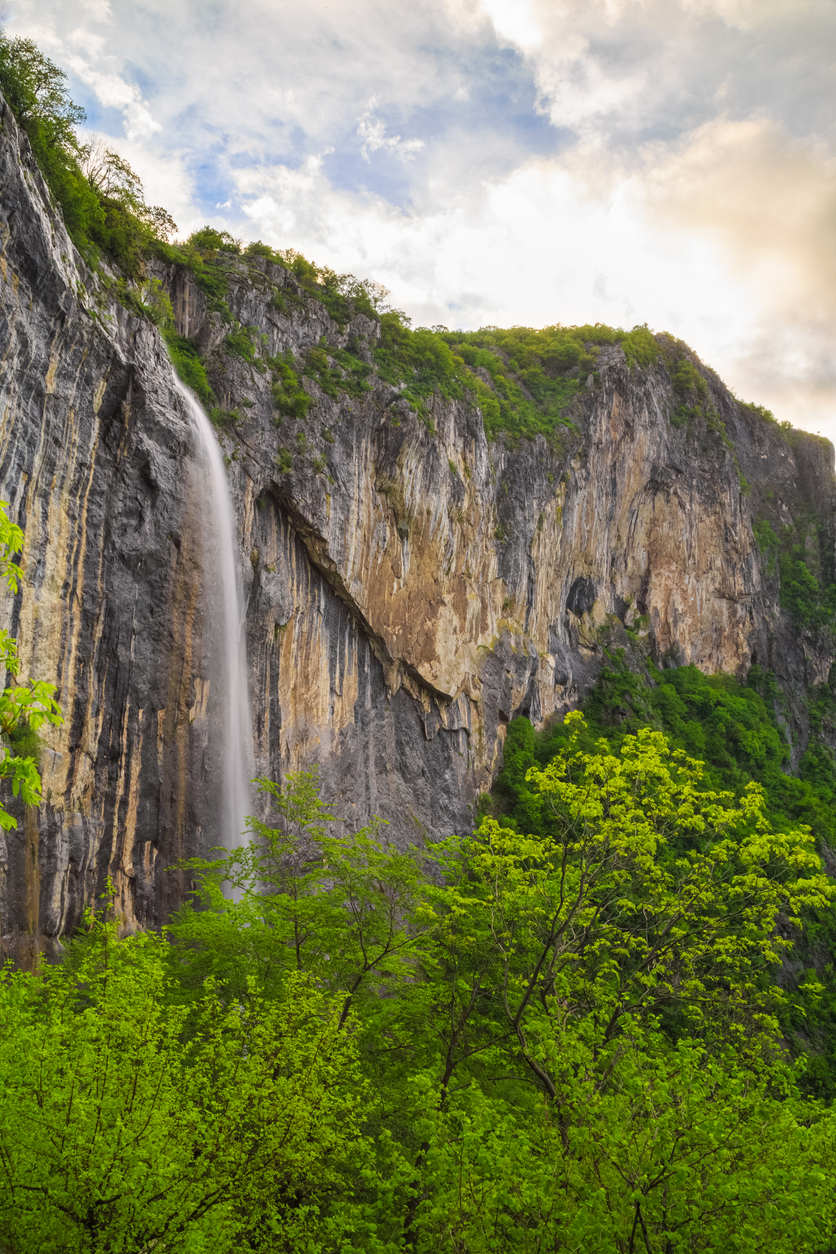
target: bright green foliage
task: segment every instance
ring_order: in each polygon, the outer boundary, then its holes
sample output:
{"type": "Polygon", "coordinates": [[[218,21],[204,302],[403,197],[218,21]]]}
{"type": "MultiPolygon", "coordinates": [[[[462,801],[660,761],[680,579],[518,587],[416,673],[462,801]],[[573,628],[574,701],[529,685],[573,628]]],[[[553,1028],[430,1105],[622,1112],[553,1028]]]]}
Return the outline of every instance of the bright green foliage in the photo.
{"type": "Polygon", "coordinates": [[[98,249],[112,258],[126,275],[137,275],[142,254],[154,238],[165,238],[177,227],[163,208],[146,205],[139,178],[124,159],[102,145],[82,145],[74,128],[85,119],[84,111],[73,103],[66,90],[66,74],[40,52],[32,40],[20,38],[11,39],[0,30],[0,86],[17,120],[26,133],[46,182],[62,210],[67,229],[79,249],[93,263],[98,249]]]}
{"type": "Polygon", "coordinates": [[[384,381],[401,388],[401,395],[416,409],[430,429],[434,429],[426,402],[435,393],[446,399],[461,399],[474,384],[461,359],[457,359],[442,336],[425,328],[413,331],[404,315],[396,311],[384,312],[380,320],[380,337],[374,353],[376,375],[384,381]]]}
{"type": "Polygon", "coordinates": [[[743,411],[756,416],[771,424],[777,424],[774,414],[764,406],[751,402],[738,401],[739,408],[743,411]]]}
{"type": "Polygon", "coordinates": [[[389,850],[373,830],[334,841],[312,775],[295,776],[285,794],[272,789],[281,819],[276,829],[255,824],[256,845],[215,865],[195,864],[212,910],[179,916],[173,935],[186,946],[184,983],[197,989],[208,973],[237,988],[252,970],[265,991],[289,969],[314,975],[356,1015],[358,1048],[376,1092],[368,1117],[382,1144],[401,1143],[394,1196],[364,1195],[378,1231],[390,1233],[395,1250],[637,1250],[643,1223],[652,1250],[813,1250],[830,1229],[826,1168],[833,1134],[812,1105],[800,1106],[776,1043],[776,991],[756,973],[777,956],[776,915],[833,895],[806,833],[772,834],[756,788],[741,801],[699,789],[699,774],[685,758],[671,760],[659,733],[647,732],[626,742],[617,757],[602,743],[586,754],[570,743],[556,762],[529,775],[527,786],[548,818],[546,836],[521,836],[488,818],[473,838],[454,839],[436,849],[445,884],[419,876],[414,857],[389,850]],[[224,875],[241,897],[231,905],[218,892],[224,875]]]}
{"type": "MultiPolygon", "coordinates": [[[[710,1040],[733,1040],[741,1058],[754,1043],[759,1059],[777,989],[756,986],[753,972],[780,957],[782,942],[772,933],[779,909],[794,918],[802,905],[825,905],[836,891],[822,872],[811,835],[805,829],[776,835],[765,818],[762,790],[752,783],[738,802],[731,793],[703,789],[701,767],[681,752],[670,756],[662,734],[647,728],[624,738],[618,755],[601,739],[586,753],[578,746],[587,726],[578,712],[567,717],[568,742],[544,768],[530,767],[525,776],[539,815],[540,836],[525,836],[486,817],[467,857],[471,880],[475,869],[496,889],[500,872],[523,895],[514,911],[492,915],[491,931],[501,956],[503,1001],[517,1033],[535,1002],[543,1006],[543,996],[556,998],[555,1013],[579,1016],[594,1012],[602,1046],[620,1035],[623,1020],[652,1022],[662,1013],[666,1022],[710,1040]],[[504,947],[513,940],[516,965],[523,937],[532,950],[517,969],[504,947]]],[[[539,1062],[520,1035],[521,1054],[538,1075],[539,1062]]]]}
{"type": "Polygon", "coordinates": [[[814,1254],[833,1232],[833,1115],[799,1095],[778,1039],[775,1014],[781,998],[765,975],[785,944],[774,932],[779,910],[790,917],[833,896],[807,832],[773,833],[756,786],[740,799],[701,788],[700,769],[649,729],[625,740],[617,754],[604,741],[582,750],[588,730],[576,714],[558,758],[524,779],[538,823],[522,834],[488,817],[475,834],[435,845],[429,865],[388,845],[380,825],[337,835],[314,773],[291,775],[282,789],[264,782],[274,805],[271,823],[252,822],[253,844],[213,862],[192,861],[202,908],[181,910],[167,936],[117,940],[111,926],[96,923],[61,967],[0,984],[0,1167],[8,1173],[0,1240],[16,1251],[242,1250],[507,1254],[592,1250],[602,1254],[814,1254]]]}
{"type": "Polygon", "coordinates": [[[275,405],[280,414],[303,420],[313,399],[304,388],[299,377],[291,351],[287,349],[283,355],[267,358],[272,376],[272,393],[275,405]]]}
{"type": "MultiPolygon", "coordinates": [[[[36,759],[39,748],[38,728],[47,723],[58,726],[63,720],[55,697],[56,685],[31,680],[26,684],[15,683],[20,667],[16,643],[6,629],[0,629],[0,666],[13,681],[0,693],[0,734],[2,738],[0,766],[0,779],[11,780],[13,795],[20,796],[26,805],[38,805],[41,800],[41,782],[36,759]]],[[[12,593],[17,592],[23,572],[13,559],[23,546],[23,531],[8,519],[6,503],[0,501],[0,580],[12,593]]],[[[15,829],[16,821],[0,804],[0,829],[15,829]]]]}
{"type": "Polygon", "coordinates": [[[831,899],[834,889],[822,874],[808,834],[775,835],[764,820],[760,792],[751,787],[739,804],[729,795],[702,792],[699,769],[682,756],[670,758],[661,735],[648,730],[625,740],[617,756],[601,741],[587,754],[577,749],[585,728],[578,715],[569,718],[570,741],[547,768],[528,770],[525,782],[541,836],[522,835],[487,818],[472,841],[452,842],[442,864],[451,886],[436,890],[432,1018],[447,1046],[437,1084],[438,1118],[426,1120],[423,1185],[428,1226],[443,1249],[734,1250],[813,1249],[833,1228],[824,1189],[833,1133],[829,1126],[812,1133],[775,1044],[777,992],[757,972],[777,957],[773,927],[779,911],[831,899]],[[514,1088],[519,1066],[528,1069],[533,1090],[514,1088]],[[447,1199],[433,1194],[435,1171],[450,1189],[447,1199]]]}
{"type": "MultiPolygon", "coordinates": [[[[371,385],[367,380],[373,368],[353,352],[329,345],[323,340],[317,348],[310,349],[304,358],[304,373],[316,379],[319,385],[328,396],[337,399],[342,392],[351,397],[359,397],[371,390],[371,385]]],[[[356,349],[360,346],[356,342],[351,346],[356,349]]]]}
{"type": "MultiPolygon", "coordinates": [[[[303,291],[321,303],[342,330],[357,313],[377,320],[385,307],[385,300],[389,293],[382,285],[372,280],[358,280],[351,274],[340,275],[328,267],[318,266],[293,249],[277,250],[259,241],[248,244],[244,255],[262,257],[288,270],[303,291]]],[[[275,308],[285,313],[297,304],[300,296],[284,289],[276,289],[272,301],[275,308]]]]}
{"type": "MultiPolygon", "coordinates": [[[[818,839],[836,843],[836,823],[831,803],[831,780],[829,758],[814,750],[799,779],[786,773],[789,754],[786,739],[776,721],[774,706],[779,694],[775,682],[758,667],[753,667],[746,683],[740,683],[733,675],[705,675],[694,666],[659,670],[646,662],[631,670],[620,652],[614,655],[582,707],[591,727],[585,742],[589,748],[602,733],[619,745],[624,737],[649,724],[665,732],[673,746],[705,762],[705,780],[711,788],[740,792],[751,779],[763,786],[768,816],[776,826],[791,827],[801,822],[811,825],[818,839]],[[813,780],[818,770],[820,782],[813,780]]],[[[523,797],[519,781],[520,772],[536,762],[547,762],[565,741],[568,731],[563,723],[537,736],[525,719],[510,724],[503,769],[494,788],[498,798],[516,824],[530,822],[529,812],[517,813],[518,798],[523,797]]]]}
{"type": "Polygon", "coordinates": [[[592,330],[592,340],[599,329],[550,327],[539,331],[519,327],[504,331],[489,327],[478,332],[444,335],[455,354],[472,369],[481,368],[491,377],[490,388],[478,377],[477,391],[484,416],[487,435],[494,438],[503,430],[513,439],[532,438],[538,434],[553,436],[555,428],[568,424],[567,408],[588,374],[594,370],[596,353],[587,349],[585,335],[592,330]]]}
{"type": "Polygon", "coordinates": [[[321,1201],[345,1190],[345,1177],[370,1157],[357,1123],[364,1090],[351,1034],[340,1031],[339,1008],[305,979],[290,976],[269,1002],[247,981],[231,997],[210,979],[185,1003],[170,982],[167,942],[152,934],[118,941],[115,925],[92,919],[61,967],[45,967],[37,977],[5,974],[0,983],[0,1243],[20,1254],[129,1251],[305,1250],[334,1249],[340,1224],[319,1219],[321,1201]]]}
{"type": "Polygon", "coordinates": [[[771,575],[774,570],[779,541],[772,527],[767,519],[758,519],[753,524],[753,531],[760,550],[764,557],[767,573],[771,575]]]}
{"type": "Polygon", "coordinates": [[[696,368],[692,361],[683,356],[677,362],[676,367],[671,376],[675,392],[681,396],[686,396],[694,393],[698,399],[706,399],[708,392],[706,381],[696,368]]]}
{"type": "MultiPolygon", "coordinates": [[[[809,824],[818,842],[836,846],[836,761],[824,737],[833,736],[834,691],[827,685],[810,695],[811,739],[796,776],[786,773],[789,754],[784,732],[775,720],[780,694],[773,678],[754,666],[745,685],[729,675],[706,676],[693,667],[657,671],[650,665],[629,669],[622,654],[614,656],[583,707],[590,726],[579,740],[589,749],[603,733],[616,745],[648,723],[664,731],[673,746],[705,761],[704,780],[710,788],[741,793],[751,778],[763,787],[766,812],[774,827],[787,830],[801,823],[809,824]]],[[[822,955],[832,953],[836,944],[836,911],[831,907],[806,909],[797,946],[802,963],[818,965],[822,993],[818,1001],[808,993],[793,992],[794,1013],[780,1019],[796,1053],[809,1055],[802,1083],[805,1090],[830,1098],[836,1094],[836,1064],[832,1044],[836,1023],[836,970],[822,965],[822,955]]],[[[534,764],[548,762],[567,740],[569,730],[563,725],[537,734],[525,718],[510,723],[505,746],[505,765],[494,788],[493,807],[506,823],[520,830],[541,830],[541,803],[525,781],[526,771],[534,764]]]]}
{"type": "Polygon", "coordinates": [[[4,32],[0,32],[0,83],[7,101],[22,126],[38,123],[43,141],[53,147],[78,155],[81,151],[74,128],[84,121],[86,116],[83,109],[73,103],[65,89],[66,74],[39,51],[33,41],[25,38],[10,39],[4,32]]]}
{"type": "Polygon", "coordinates": [[[211,257],[221,251],[235,255],[240,255],[241,251],[240,243],[233,238],[230,233],[224,230],[219,231],[208,225],[192,233],[187,243],[200,252],[204,257],[211,257]]]}
{"type": "Polygon", "coordinates": [[[261,373],[266,367],[262,358],[265,337],[256,326],[240,326],[237,322],[223,340],[223,346],[228,352],[240,357],[261,373]]]}
{"type": "Polygon", "coordinates": [[[836,586],[832,582],[822,589],[818,579],[808,567],[809,556],[803,546],[795,544],[780,553],[779,562],[781,586],[780,597],[781,606],[788,611],[799,626],[812,632],[833,631],[836,612],[836,586]]]}
{"type": "Polygon", "coordinates": [[[178,335],[171,329],[166,329],[163,334],[171,360],[180,379],[193,390],[205,407],[210,406],[212,395],[211,389],[197,343],[192,339],[178,335]]]}
{"type": "Polygon", "coordinates": [[[560,427],[572,426],[567,410],[586,376],[595,368],[595,348],[589,349],[588,344],[625,342],[629,348],[628,360],[653,360],[648,343],[656,344],[651,333],[642,327],[629,334],[600,326],[571,328],[553,327],[538,331],[518,327],[504,332],[493,327],[470,333],[421,328],[413,331],[402,313],[392,311],[382,314],[380,339],[374,355],[377,374],[385,381],[402,387],[402,394],[431,426],[427,401],[434,392],[449,400],[471,395],[480,406],[489,439],[504,433],[512,442],[542,434],[551,440],[560,427]],[[486,372],[491,382],[487,383],[480,371],[486,372]]]}
{"type": "Polygon", "coordinates": [[[40,52],[32,40],[20,38],[11,39],[0,30],[0,86],[17,120],[27,134],[36,157],[51,191],[61,205],[69,232],[80,245],[90,247],[90,232],[104,228],[104,214],[94,191],[84,177],[80,165],[85,152],[76,135],[75,127],[86,119],[84,111],[72,102],[66,90],[66,74],[40,52]]]}
{"type": "Polygon", "coordinates": [[[537,330],[521,327],[502,330],[491,327],[468,333],[443,333],[455,356],[473,370],[479,367],[490,375],[490,387],[476,374],[472,378],[485,419],[486,431],[490,439],[505,431],[510,439],[531,438],[539,434],[551,439],[561,426],[570,425],[571,403],[590,374],[595,372],[598,345],[620,343],[630,365],[651,366],[659,359],[660,350],[655,337],[645,325],[628,332],[597,325],[577,327],[552,326],[537,330]]]}
{"type": "Polygon", "coordinates": [[[149,206],[145,200],[141,181],[125,159],[99,141],[84,147],[82,154],[82,170],[101,207],[104,219],[103,227],[91,230],[91,238],[98,247],[115,261],[124,274],[134,276],[141,272],[144,256],[153,240],[168,239],[177,229],[170,215],[159,206],[149,206]]]}
{"type": "Polygon", "coordinates": [[[132,302],[136,307],[136,312],[151,319],[159,328],[167,347],[171,361],[179,378],[194,391],[205,408],[209,409],[212,399],[212,393],[197,341],[189,337],[178,335],[175,329],[173,308],[170,299],[157,278],[144,279],[136,286],[121,293],[121,298],[125,304],[132,302]]]}
{"type": "Polygon", "coordinates": [[[780,579],[780,605],[791,615],[797,626],[810,635],[834,634],[834,616],[836,612],[836,586],[833,582],[833,564],[827,534],[820,535],[821,525],[815,516],[803,515],[780,528],[777,534],[767,518],[756,519],[753,528],[768,574],[772,574],[777,566],[780,579]]]}
{"type": "Polygon", "coordinates": [[[404,974],[404,955],[411,942],[404,921],[415,897],[420,878],[414,852],[403,854],[381,842],[379,823],[359,831],[346,841],[328,832],[332,816],[321,800],[316,772],[290,774],[284,791],[265,779],[259,785],[273,799],[276,827],[251,819],[252,842],[216,863],[197,859],[187,864],[200,880],[202,898],[213,908],[208,912],[181,911],[170,931],[179,940],[207,940],[207,929],[218,929],[215,939],[187,955],[189,979],[204,980],[208,970],[237,991],[240,981],[255,973],[259,986],[267,991],[289,971],[311,973],[330,992],[345,995],[341,1015],[344,1020],[353,1002],[376,1000],[380,980],[404,974]],[[223,884],[230,885],[237,900],[229,902],[222,893],[223,884]]]}
{"type": "Polygon", "coordinates": [[[158,239],[153,242],[151,249],[156,256],[171,265],[181,265],[190,270],[198,286],[205,293],[209,310],[220,314],[224,321],[229,323],[233,321],[227,301],[231,271],[237,262],[241,246],[226,232],[219,232],[208,226],[193,233],[184,244],[177,243],[173,244],[158,239]]]}
{"type": "MultiPolygon", "coordinates": [[[[308,293],[321,303],[341,329],[347,325],[356,312],[376,320],[388,307],[385,302],[390,292],[375,280],[359,280],[349,274],[339,275],[328,267],[321,267],[305,258],[294,249],[268,251],[274,261],[288,269],[304,291],[308,293]]],[[[259,252],[263,255],[269,255],[266,246],[260,245],[259,252]]]]}
{"type": "MultiPolygon", "coordinates": [[[[732,454],[736,464],[736,455],[723,422],[711,396],[706,379],[698,368],[699,362],[692,350],[682,341],[666,334],[663,339],[661,351],[673,384],[674,398],[678,403],[670,415],[670,422],[676,427],[692,427],[695,422],[704,422],[710,431],[718,435],[725,446],[732,454]]],[[[748,495],[749,487],[743,479],[741,485],[748,495]]]]}
{"type": "Polygon", "coordinates": [[[656,337],[648,328],[646,323],[635,327],[620,339],[620,343],[630,366],[638,366],[646,368],[654,365],[660,359],[660,348],[656,337]]]}

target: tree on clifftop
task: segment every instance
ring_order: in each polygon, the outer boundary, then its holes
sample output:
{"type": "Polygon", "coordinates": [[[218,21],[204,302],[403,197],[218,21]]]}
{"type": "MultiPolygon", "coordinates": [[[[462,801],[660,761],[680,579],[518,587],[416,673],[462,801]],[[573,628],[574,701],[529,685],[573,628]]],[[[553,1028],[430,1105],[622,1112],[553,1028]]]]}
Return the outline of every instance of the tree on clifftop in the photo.
{"type": "Polygon", "coordinates": [[[95,264],[97,249],[111,257],[125,274],[134,277],[139,271],[143,250],[153,238],[167,239],[177,227],[166,210],[146,203],[140,179],[123,158],[100,142],[82,144],[74,128],[86,120],[86,112],[72,101],[66,88],[66,74],[42,53],[30,38],[10,38],[0,29],[0,87],[17,120],[26,133],[46,182],[61,208],[67,230],[86,259],[95,264]]]}

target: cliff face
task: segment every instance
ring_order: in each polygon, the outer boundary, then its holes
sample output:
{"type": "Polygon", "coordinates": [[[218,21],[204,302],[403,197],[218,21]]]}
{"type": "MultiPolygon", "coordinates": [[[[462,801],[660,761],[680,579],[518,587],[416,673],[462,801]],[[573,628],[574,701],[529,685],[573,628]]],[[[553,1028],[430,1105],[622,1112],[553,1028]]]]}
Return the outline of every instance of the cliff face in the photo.
{"type": "Polygon", "coordinates": [[[18,637],[23,674],[57,683],[66,723],[51,737],[41,765],[46,803],[39,812],[21,813],[17,831],[0,836],[0,911],[5,946],[17,952],[72,928],[110,873],[122,913],[129,922],[158,920],[183,891],[175,877],[159,870],[194,848],[212,800],[211,780],[204,789],[201,756],[210,732],[200,699],[202,598],[200,529],[195,520],[194,437],[177,402],[171,365],[156,330],[109,298],[103,279],[87,271],[71,244],[8,109],[4,109],[0,147],[0,494],[25,532],[23,590],[5,605],[4,620],[18,637]]]}
{"type": "MultiPolygon", "coordinates": [[[[473,802],[500,765],[505,724],[522,713],[539,723],[571,708],[594,680],[608,647],[644,636],[658,660],[744,674],[754,660],[776,671],[798,753],[806,740],[804,688],[827,680],[833,658],[817,639],[803,637],[779,607],[778,577],[754,540],[753,519],[805,528],[822,572],[833,575],[834,450],[824,441],[785,431],[737,403],[712,372],[702,371],[717,419],[676,426],[674,389],[667,366],[630,367],[620,346],[604,346],[560,444],[487,442],[480,411],[470,402],[430,398],[425,422],[396,388],[372,374],[370,392],[331,395],[306,377],[313,402],[303,421],[278,416],[264,357],[348,346],[371,362],[379,323],[361,315],[342,328],[276,264],[251,256],[229,264],[228,312],[257,348],[249,360],[229,350],[228,331],[187,269],[159,264],[155,272],[171,295],[178,331],[200,344],[220,407],[238,414],[221,432],[236,509],[245,593],[255,769],[272,777],[317,761],[336,808],[358,823],[378,813],[401,843],[467,828],[473,802]]],[[[164,867],[216,840],[217,778],[203,626],[207,605],[194,437],[174,391],[171,367],[156,329],[109,297],[107,276],[87,271],[48,204],[45,188],[6,109],[0,141],[0,494],[25,530],[25,587],[5,608],[20,642],[24,672],[57,682],[66,717],[43,760],[46,805],[25,817],[0,852],[0,906],[5,944],[18,951],[70,928],[110,873],[127,926],[158,924],[185,889],[164,867]]]]}

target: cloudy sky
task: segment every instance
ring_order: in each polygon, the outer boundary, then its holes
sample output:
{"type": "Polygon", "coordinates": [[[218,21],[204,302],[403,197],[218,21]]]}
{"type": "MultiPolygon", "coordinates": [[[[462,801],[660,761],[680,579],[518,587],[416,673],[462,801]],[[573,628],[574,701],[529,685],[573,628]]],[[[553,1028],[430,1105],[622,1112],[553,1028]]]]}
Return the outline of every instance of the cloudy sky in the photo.
{"type": "Polygon", "coordinates": [[[5,0],[6,30],[31,36],[69,74],[72,96],[87,109],[89,128],[109,138],[142,175],[150,198],[172,211],[183,235],[209,221],[238,236],[296,248],[319,263],[383,282],[417,325],[451,326],[603,322],[627,327],[644,322],[682,337],[744,398],[769,405],[779,417],[836,439],[836,0],[305,0],[5,0]]]}

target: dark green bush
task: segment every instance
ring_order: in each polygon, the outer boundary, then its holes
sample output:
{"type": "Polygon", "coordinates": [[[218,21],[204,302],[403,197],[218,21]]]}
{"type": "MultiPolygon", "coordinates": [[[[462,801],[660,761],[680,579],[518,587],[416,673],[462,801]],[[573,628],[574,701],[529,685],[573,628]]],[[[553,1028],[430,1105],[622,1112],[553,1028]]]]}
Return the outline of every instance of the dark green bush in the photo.
{"type": "Polygon", "coordinates": [[[808,566],[806,549],[798,544],[780,554],[779,563],[781,584],[780,599],[781,606],[788,611],[801,627],[816,632],[834,629],[836,612],[836,587],[832,584],[823,588],[808,566]]]}

